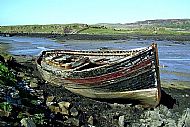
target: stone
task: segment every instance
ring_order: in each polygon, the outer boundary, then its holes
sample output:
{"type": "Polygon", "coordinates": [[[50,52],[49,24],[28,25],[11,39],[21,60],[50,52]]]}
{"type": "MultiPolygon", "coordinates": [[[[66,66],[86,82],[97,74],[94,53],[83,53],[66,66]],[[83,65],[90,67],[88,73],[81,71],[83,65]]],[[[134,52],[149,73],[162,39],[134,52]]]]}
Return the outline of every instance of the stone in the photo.
{"type": "Polygon", "coordinates": [[[53,101],[55,97],[53,96],[48,96],[46,100],[46,102],[52,102],[53,101]]]}
{"type": "Polygon", "coordinates": [[[55,110],[55,114],[58,114],[56,113],[61,112],[59,107],[55,107],[54,112],[55,110]]]}
{"type": "Polygon", "coordinates": [[[18,72],[17,76],[20,77],[24,77],[25,75],[26,74],[22,72],[18,72]]]}
{"type": "Polygon", "coordinates": [[[9,126],[7,122],[3,121],[0,121],[0,127],[5,127],[9,126]]]}
{"type": "Polygon", "coordinates": [[[36,127],[35,123],[29,118],[24,118],[19,122],[21,122],[21,126],[28,127],[36,127]]]}
{"type": "Polygon", "coordinates": [[[159,120],[154,120],[150,121],[150,125],[149,123],[150,127],[161,127],[164,122],[159,120]]]}
{"type": "Polygon", "coordinates": [[[19,93],[19,91],[17,89],[15,92],[11,92],[10,94],[12,98],[17,99],[19,99],[20,98],[19,93]]]}
{"type": "Polygon", "coordinates": [[[71,116],[72,116],[76,117],[78,114],[78,110],[74,107],[73,106],[70,110],[70,112],[71,116]]]}
{"type": "Polygon", "coordinates": [[[34,78],[34,80],[33,78],[30,82],[30,87],[33,88],[37,88],[38,86],[38,80],[34,78]]]}
{"type": "Polygon", "coordinates": [[[184,112],[181,118],[179,119],[178,126],[190,127],[190,110],[188,107],[184,112]]]}
{"type": "Polygon", "coordinates": [[[124,127],[124,115],[123,115],[119,117],[118,123],[119,127],[124,127]]]}
{"type": "Polygon", "coordinates": [[[53,96],[48,96],[46,100],[46,105],[49,106],[53,104],[55,102],[51,102],[53,101],[55,97],[53,96]]]}
{"type": "Polygon", "coordinates": [[[68,108],[67,110],[64,106],[63,108],[62,106],[61,111],[60,113],[64,115],[69,115],[69,113],[68,108]]]}
{"type": "Polygon", "coordinates": [[[70,107],[71,103],[69,102],[61,101],[63,102],[59,102],[58,104],[60,108],[65,107],[67,109],[70,107]]]}
{"type": "Polygon", "coordinates": [[[50,112],[53,112],[55,111],[55,107],[57,106],[51,105],[47,107],[52,111],[50,112]]]}
{"type": "Polygon", "coordinates": [[[91,116],[89,117],[87,122],[91,125],[95,124],[94,123],[94,122],[93,118],[94,120],[93,116],[91,116]]]}
{"type": "Polygon", "coordinates": [[[79,120],[75,118],[69,118],[69,119],[65,121],[65,124],[72,126],[77,126],[78,127],[79,125],[79,120]]]}
{"type": "Polygon", "coordinates": [[[8,117],[10,114],[10,112],[4,111],[0,109],[0,115],[1,117],[4,116],[8,117]]]}
{"type": "Polygon", "coordinates": [[[166,124],[167,122],[167,127],[177,127],[175,120],[174,120],[170,118],[168,120],[167,118],[166,124]]]}

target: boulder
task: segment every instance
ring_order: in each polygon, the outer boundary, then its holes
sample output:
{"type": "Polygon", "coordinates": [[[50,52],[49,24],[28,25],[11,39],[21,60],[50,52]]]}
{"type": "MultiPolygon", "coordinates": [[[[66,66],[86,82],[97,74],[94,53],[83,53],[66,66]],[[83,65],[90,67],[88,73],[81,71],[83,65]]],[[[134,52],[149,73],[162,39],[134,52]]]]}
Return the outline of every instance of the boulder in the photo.
{"type": "Polygon", "coordinates": [[[68,109],[70,107],[71,103],[69,102],[61,101],[63,102],[59,102],[58,104],[60,108],[66,107],[64,108],[68,109]]]}

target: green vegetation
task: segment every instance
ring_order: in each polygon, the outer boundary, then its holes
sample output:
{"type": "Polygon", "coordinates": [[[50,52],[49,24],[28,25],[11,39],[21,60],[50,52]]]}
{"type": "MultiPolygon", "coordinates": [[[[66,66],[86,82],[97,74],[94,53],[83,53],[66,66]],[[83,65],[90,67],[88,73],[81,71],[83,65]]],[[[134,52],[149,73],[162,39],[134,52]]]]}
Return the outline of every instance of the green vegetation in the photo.
{"type": "Polygon", "coordinates": [[[14,74],[13,76],[13,72],[12,74],[4,64],[0,63],[0,85],[7,85],[11,86],[15,84],[16,80],[14,74]]]}
{"type": "Polygon", "coordinates": [[[5,33],[53,33],[57,34],[72,33],[76,33],[81,30],[86,28],[87,27],[89,26],[85,24],[53,24],[51,25],[23,25],[19,26],[21,25],[15,26],[0,26],[0,32],[5,33]]]}
{"type": "Polygon", "coordinates": [[[94,25],[80,24],[62,24],[42,25],[33,25],[13,26],[0,26],[0,32],[5,33],[42,33],[63,34],[99,34],[107,35],[124,34],[135,35],[133,34],[146,35],[190,35],[190,20],[188,19],[182,19],[184,20],[178,19],[173,19],[169,20],[152,20],[142,21],[134,23],[124,24],[105,24],[107,23],[94,25]]]}
{"type": "Polygon", "coordinates": [[[0,110],[7,112],[11,112],[12,110],[12,105],[8,102],[4,102],[0,103],[0,110]]]}

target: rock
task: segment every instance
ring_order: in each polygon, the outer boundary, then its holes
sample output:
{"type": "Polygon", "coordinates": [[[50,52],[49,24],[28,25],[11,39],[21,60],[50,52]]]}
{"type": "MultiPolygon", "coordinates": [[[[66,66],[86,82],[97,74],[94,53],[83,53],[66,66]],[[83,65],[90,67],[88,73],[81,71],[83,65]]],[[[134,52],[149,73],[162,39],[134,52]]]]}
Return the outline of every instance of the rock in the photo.
{"type": "Polygon", "coordinates": [[[54,96],[48,96],[46,100],[46,105],[49,106],[53,104],[55,102],[51,102],[54,100],[54,96]]]}
{"type": "MultiPolygon", "coordinates": [[[[161,114],[160,113],[161,108],[159,111],[159,109],[155,109],[152,111],[146,111],[142,120],[141,118],[140,121],[143,125],[154,127],[156,127],[161,126],[166,123],[165,115],[161,114]]],[[[167,109],[162,108],[164,109],[161,109],[165,111],[163,111],[164,113],[164,114],[168,112],[166,111],[165,110],[167,109]]]]}
{"type": "Polygon", "coordinates": [[[153,120],[149,122],[151,123],[147,124],[150,125],[152,127],[161,127],[164,122],[162,121],[157,120],[153,120]]]}
{"type": "Polygon", "coordinates": [[[55,97],[53,96],[48,96],[46,100],[46,102],[52,102],[53,101],[55,97]]]}
{"type": "Polygon", "coordinates": [[[68,108],[67,110],[64,106],[61,108],[61,112],[60,113],[64,115],[69,115],[69,113],[68,108]]]}
{"type": "Polygon", "coordinates": [[[116,103],[109,105],[113,108],[124,108],[125,106],[126,105],[116,103]]]}
{"type": "Polygon", "coordinates": [[[38,80],[35,78],[30,81],[30,86],[31,88],[35,88],[38,87],[38,80]]]}
{"type": "Polygon", "coordinates": [[[188,107],[184,112],[182,116],[178,121],[179,121],[178,124],[179,127],[190,127],[190,110],[188,107]]]}
{"type": "Polygon", "coordinates": [[[8,125],[8,123],[4,121],[0,121],[0,127],[7,127],[11,125],[8,125]]]}
{"type": "Polygon", "coordinates": [[[11,92],[10,94],[12,98],[17,99],[19,99],[20,98],[19,93],[19,91],[17,89],[15,92],[11,92]]]}
{"type": "Polygon", "coordinates": [[[28,127],[36,127],[35,123],[29,118],[24,118],[19,122],[21,122],[21,126],[28,127]]]}
{"type": "Polygon", "coordinates": [[[18,77],[22,77],[22,79],[25,75],[26,74],[22,72],[18,72],[17,75],[18,77]]]}
{"type": "Polygon", "coordinates": [[[95,124],[94,123],[94,122],[93,118],[94,120],[93,116],[91,116],[89,117],[87,122],[91,125],[95,124]]]}
{"type": "Polygon", "coordinates": [[[61,101],[63,102],[59,102],[58,104],[60,108],[65,107],[67,109],[70,107],[71,103],[69,102],[61,101]]]}
{"type": "Polygon", "coordinates": [[[124,116],[123,115],[119,117],[119,119],[118,123],[119,127],[124,127],[124,116]]]}
{"type": "Polygon", "coordinates": [[[51,105],[47,107],[52,111],[50,112],[55,112],[55,107],[57,106],[51,105]]]}
{"type": "Polygon", "coordinates": [[[77,126],[78,127],[79,125],[79,120],[75,118],[69,118],[69,119],[65,121],[65,124],[69,126],[77,126]]]}
{"type": "Polygon", "coordinates": [[[72,116],[76,117],[78,114],[78,110],[74,107],[73,106],[70,110],[71,116],[72,116]]]}
{"type": "Polygon", "coordinates": [[[4,111],[0,109],[0,116],[2,117],[3,116],[8,117],[10,114],[10,112],[4,111]]]}
{"type": "Polygon", "coordinates": [[[166,124],[167,122],[167,127],[177,127],[176,124],[175,120],[174,120],[170,118],[168,120],[167,118],[166,124]]]}
{"type": "Polygon", "coordinates": [[[55,107],[54,112],[55,110],[55,114],[59,113],[57,112],[61,112],[61,111],[59,107],[55,107]]]}

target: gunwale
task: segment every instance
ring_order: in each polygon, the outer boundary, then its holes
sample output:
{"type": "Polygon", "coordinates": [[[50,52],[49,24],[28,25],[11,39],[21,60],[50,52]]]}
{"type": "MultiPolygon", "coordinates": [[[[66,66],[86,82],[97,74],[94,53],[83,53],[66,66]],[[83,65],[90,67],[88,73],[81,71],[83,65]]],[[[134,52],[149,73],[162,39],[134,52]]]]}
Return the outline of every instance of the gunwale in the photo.
{"type": "MultiPolygon", "coordinates": [[[[143,48],[128,50],[103,51],[85,51],[57,50],[53,50],[42,52],[42,54],[37,60],[37,67],[40,72],[41,73],[43,78],[49,82],[51,82],[58,85],[62,85],[67,89],[74,93],[87,97],[94,98],[102,98],[106,99],[117,98],[125,98],[137,100],[140,100],[141,104],[144,105],[149,105],[149,107],[154,107],[158,105],[161,97],[161,89],[159,69],[158,53],[157,44],[153,43],[151,46],[143,48]],[[95,76],[73,77],[64,77],[63,75],[59,75],[56,71],[53,73],[51,72],[51,68],[49,70],[42,67],[40,63],[43,63],[42,57],[44,57],[44,54],[59,54],[74,55],[72,54],[79,56],[87,56],[85,57],[92,56],[100,56],[107,57],[111,56],[120,58],[119,60],[99,66],[82,70],[79,70],[79,68],[68,69],[64,69],[57,67],[57,70],[62,72],[59,73],[70,73],[75,72],[77,76],[77,74],[104,69],[108,69],[115,66],[117,67],[117,65],[139,56],[139,54],[141,55],[144,53],[148,53],[146,52],[150,50],[153,54],[153,57],[154,61],[153,63],[147,60],[144,64],[148,66],[148,65],[152,66],[150,70],[153,69],[154,71],[154,75],[155,81],[153,85],[155,86],[154,88],[133,90],[119,91],[107,91],[101,90],[101,87],[107,85],[112,85],[107,82],[110,80],[121,78],[126,78],[127,81],[127,79],[126,75],[130,75],[130,73],[126,74],[125,75],[120,77],[116,75],[113,74],[117,72],[118,72],[122,74],[122,72],[128,70],[126,69],[121,70],[121,68],[120,68],[113,72],[107,73],[99,73],[101,74],[95,76]],[[101,82],[100,79],[104,76],[105,76],[101,82]],[[105,77],[107,76],[105,75],[110,75],[110,77],[105,77]],[[150,100],[144,98],[150,98],[150,100]],[[96,80],[100,81],[94,81],[96,80]]],[[[57,66],[53,66],[51,67],[56,67],[57,66]]],[[[137,70],[140,68],[136,69],[137,70]]]]}

